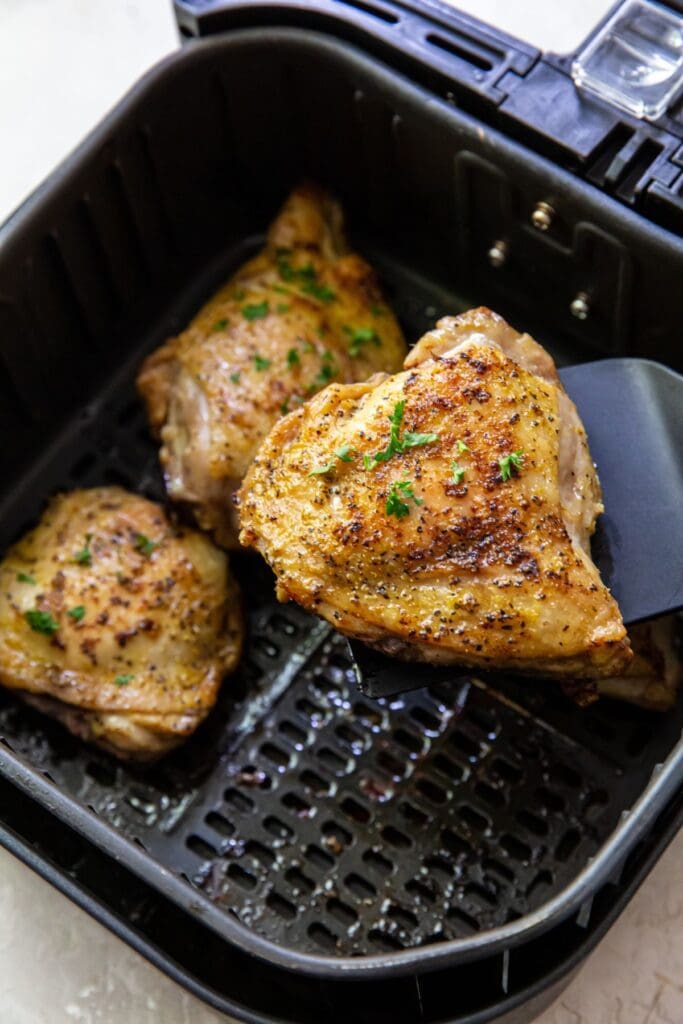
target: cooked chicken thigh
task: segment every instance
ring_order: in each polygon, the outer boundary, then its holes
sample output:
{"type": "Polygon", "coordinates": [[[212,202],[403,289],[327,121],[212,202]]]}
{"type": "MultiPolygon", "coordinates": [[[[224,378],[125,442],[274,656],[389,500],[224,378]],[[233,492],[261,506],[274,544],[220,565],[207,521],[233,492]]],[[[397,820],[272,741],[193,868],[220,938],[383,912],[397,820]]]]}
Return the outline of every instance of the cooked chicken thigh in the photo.
{"type": "Polygon", "coordinates": [[[400,329],[382,296],[373,271],[359,255],[349,252],[343,236],[341,206],[320,189],[307,184],[294,191],[270,229],[264,250],[244,266],[206,303],[183,334],[171,339],[145,361],[137,385],[147,405],[152,426],[162,439],[161,457],[170,498],[192,504],[197,522],[226,547],[237,546],[237,523],[232,497],[261,442],[278,418],[333,380],[349,382],[365,379],[377,370],[397,371],[407,351],[400,329]]]}
{"type": "Polygon", "coordinates": [[[172,527],[160,506],[117,487],[102,487],[55,497],[38,525],[8,552],[0,568],[0,684],[17,691],[25,700],[61,721],[68,729],[122,757],[147,760],[158,757],[187,738],[213,708],[223,675],[235,667],[241,650],[242,622],[237,593],[229,577],[226,556],[198,532],[172,527]]]}
{"type": "Polygon", "coordinates": [[[628,664],[631,654],[621,616],[588,554],[588,540],[601,506],[599,486],[578,414],[560,384],[551,358],[528,335],[520,335],[487,309],[441,320],[408,355],[403,372],[353,385],[332,385],[274,427],[249,470],[239,495],[243,544],[257,547],[275,570],[279,598],[291,598],[327,619],[344,633],[405,659],[578,678],[615,675],[628,664]]]}

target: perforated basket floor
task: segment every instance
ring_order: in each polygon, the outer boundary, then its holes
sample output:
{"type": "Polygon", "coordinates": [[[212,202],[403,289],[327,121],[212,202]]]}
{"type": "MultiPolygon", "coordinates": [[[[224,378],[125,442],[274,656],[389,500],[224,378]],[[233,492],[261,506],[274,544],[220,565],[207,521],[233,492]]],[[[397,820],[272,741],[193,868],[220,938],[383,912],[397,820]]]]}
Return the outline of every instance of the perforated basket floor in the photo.
{"type": "MultiPolygon", "coordinates": [[[[215,712],[186,747],[150,770],[129,768],[84,745],[7,694],[0,696],[0,736],[56,784],[63,796],[84,806],[144,848],[159,865],[179,874],[254,931],[298,952],[362,955],[411,947],[481,931],[517,918],[561,891],[597,849],[681,734],[681,710],[661,717],[605,701],[585,712],[573,707],[550,685],[502,680],[496,690],[473,679],[373,703],[357,693],[345,641],[295,607],[276,605],[270,573],[252,556],[235,558],[249,612],[249,643],[239,673],[225,683],[215,712]]],[[[240,249],[178,300],[167,319],[97,402],[82,413],[8,501],[0,528],[2,549],[39,515],[43,501],[57,489],[114,481],[161,499],[156,457],[132,383],[140,355],[187,317],[202,293],[245,256],[240,249]]],[[[432,293],[424,283],[373,253],[410,337],[416,337],[442,311],[460,308],[458,297],[432,293]]]]}

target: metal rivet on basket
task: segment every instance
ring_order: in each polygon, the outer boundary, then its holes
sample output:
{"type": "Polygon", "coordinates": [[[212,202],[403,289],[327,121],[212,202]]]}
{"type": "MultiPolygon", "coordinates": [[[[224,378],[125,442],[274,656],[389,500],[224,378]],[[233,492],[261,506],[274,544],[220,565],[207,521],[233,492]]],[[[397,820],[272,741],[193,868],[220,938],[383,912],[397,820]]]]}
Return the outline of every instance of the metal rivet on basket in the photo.
{"type": "Polygon", "coordinates": [[[537,203],[531,215],[531,221],[534,227],[543,232],[547,231],[551,226],[555,213],[554,209],[548,202],[542,201],[537,203]]]}
{"type": "Polygon", "coordinates": [[[589,297],[585,292],[581,291],[574,298],[570,305],[570,311],[574,317],[580,320],[586,320],[590,313],[590,301],[589,297]]]}
{"type": "Polygon", "coordinates": [[[487,254],[489,262],[493,268],[498,268],[504,265],[508,256],[508,243],[502,240],[496,240],[492,245],[487,254]]]}

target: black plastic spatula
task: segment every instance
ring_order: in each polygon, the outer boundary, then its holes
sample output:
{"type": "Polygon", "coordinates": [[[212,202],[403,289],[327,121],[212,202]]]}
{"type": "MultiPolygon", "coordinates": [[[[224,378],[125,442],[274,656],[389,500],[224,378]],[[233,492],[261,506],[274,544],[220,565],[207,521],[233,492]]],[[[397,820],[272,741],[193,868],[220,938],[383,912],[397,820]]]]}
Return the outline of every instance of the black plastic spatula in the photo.
{"type": "MultiPolygon", "coordinates": [[[[683,376],[647,359],[623,358],[573,366],[559,372],[567,391],[574,400],[587,431],[591,453],[599,471],[605,507],[593,539],[593,556],[603,580],[617,600],[626,625],[683,608],[683,376]]],[[[422,687],[433,681],[458,677],[458,669],[404,663],[377,653],[356,641],[349,643],[357,669],[359,689],[370,696],[384,696],[422,687]]]]}

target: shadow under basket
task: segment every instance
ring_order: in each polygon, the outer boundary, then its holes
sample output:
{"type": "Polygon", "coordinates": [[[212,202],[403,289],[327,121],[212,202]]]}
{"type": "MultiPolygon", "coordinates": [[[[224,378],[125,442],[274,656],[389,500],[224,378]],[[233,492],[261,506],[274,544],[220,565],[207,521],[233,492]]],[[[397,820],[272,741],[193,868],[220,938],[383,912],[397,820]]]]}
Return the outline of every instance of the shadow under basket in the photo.
{"type": "MultiPolygon", "coordinates": [[[[233,559],[248,610],[249,638],[241,668],[224,685],[215,711],[186,746],[147,770],[118,764],[4,693],[0,698],[1,841],[166,970],[213,1004],[248,1021],[361,1021],[528,1021],[557,992],[617,913],[672,834],[678,821],[683,706],[660,716],[608,701],[578,711],[548,682],[459,680],[372,702],[358,693],[345,640],[295,607],[276,605],[270,572],[247,553],[233,559]]],[[[47,497],[60,490],[112,482],[163,500],[156,454],[133,383],[142,356],[185,324],[200,302],[260,244],[267,224],[292,185],[306,175],[330,187],[344,203],[354,244],[374,263],[409,338],[414,341],[438,316],[484,302],[543,340],[562,365],[611,354],[643,355],[674,364],[675,281],[683,269],[682,243],[536,154],[519,147],[416,81],[329,32],[261,26],[193,45],[155,69],[2,229],[0,259],[0,469],[6,488],[0,503],[0,549],[4,549],[39,517],[47,497]],[[556,230],[546,237],[529,226],[529,209],[551,193],[560,212],[556,230]],[[591,319],[580,323],[568,312],[573,294],[593,279],[598,282],[591,319]],[[510,263],[494,271],[485,256],[494,238],[508,238],[510,263]]]]}

